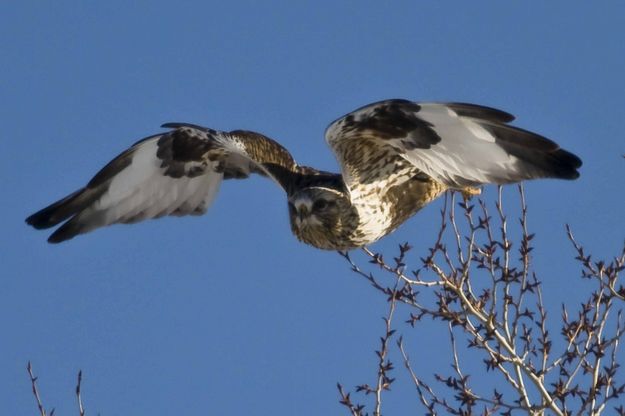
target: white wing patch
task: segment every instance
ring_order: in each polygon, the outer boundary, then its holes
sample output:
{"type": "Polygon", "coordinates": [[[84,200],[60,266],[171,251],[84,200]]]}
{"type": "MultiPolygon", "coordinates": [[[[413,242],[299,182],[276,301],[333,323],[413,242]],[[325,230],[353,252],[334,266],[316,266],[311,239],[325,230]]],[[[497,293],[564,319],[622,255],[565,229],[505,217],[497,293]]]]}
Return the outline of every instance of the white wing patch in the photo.
{"type": "Polygon", "coordinates": [[[204,213],[217,194],[223,175],[213,169],[217,164],[212,161],[205,174],[193,177],[173,178],[164,174],[165,169],[160,166],[161,161],[156,157],[158,137],[139,144],[133,155],[131,163],[113,178],[106,192],[91,206],[78,215],[81,222],[89,223],[90,229],[116,223],[132,223],[151,218],[157,218],[168,215],[199,215],[204,213]]]}
{"type": "Polygon", "coordinates": [[[552,141],[535,133],[508,125],[515,117],[495,108],[463,103],[419,103],[396,99],[378,102],[360,108],[333,122],[326,131],[326,139],[343,165],[349,160],[353,166],[354,160],[362,167],[367,165],[365,158],[354,158],[353,154],[363,154],[358,147],[371,142],[380,149],[390,146],[395,149],[396,154],[433,179],[451,188],[461,188],[489,183],[505,184],[528,179],[551,177],[566,179],[576,179],[579,175],[576,169],[581,166],[581,160],[552,141]]]}
{"type": "Polygon", "coordinates": [[[214,199],[223,179],[244,178],[256,172],[274,179],[284,190],[296,165],[289,152],[276,142],[258,133],[244,131],[224,132],[184,123],[169,123],[164,126],[174,130],[144,139],[122,153],[99,171],[85,187],[52,204],[27,218],[27,223],[39,229],[52,227],[65,221],[49,238],[49,242],[58,243],[103,226],[119,223],[133,223],[148,219],[170,215],[179,216],[204,214],[214,199]]]}
{"type": "Polygon", "coordinates": [[[283,146],[262,134],[243,130],[224,132],[185,123],[168,123],[162,126],[174,129],[138,142],[102,168],[86,186],[28,217],[26,222],[39,230],[62,224],[47,240],[56,244],[102,226],[117,223],[132,223],[151,218],[203,214],[214,199],[223,179],[241,179],[255,173],[270,177],[290,195],[305,187],[326,186],[348,193],[361,219],[360,229],[364,244],[386,234],[397,223],[391,218],[413,213],[405,204],[425,204],[447,187],[461,188],[489,183],[501,184],[542,177],[574,179],[579,176],[580,159],[545,137],[510,125],[513,116],[498,109],[465,103],[418,103],[406,100],[394,99],[377,102],[360,108],[331,123],[326,132],[326,139],[341,165],[342,176],[298,165],[283,146]],[[411,185],[410,201],[392,193],[403,184],[411,185]],[[421,188],[412,186],[413,182],[424,184],[421,188]]]}
{"type": "Polygon", "coordinates": [[[425,121],[431,123],[433,130],[441,137],[441,141],[433,145],[428,149],[414,149],[403,152],[402,156],[424,172],[438,181],[448,186],[461,188],[467,186],[474,186],[492,182],[503,183],[524,179],[517,172],[516,165],[519,161],[515,156],[511,155],[496,143],[496,138],[478,123],[469,117],[459,116],[443,104],[420,104],[421,110],[417,115],[425,121]]]}

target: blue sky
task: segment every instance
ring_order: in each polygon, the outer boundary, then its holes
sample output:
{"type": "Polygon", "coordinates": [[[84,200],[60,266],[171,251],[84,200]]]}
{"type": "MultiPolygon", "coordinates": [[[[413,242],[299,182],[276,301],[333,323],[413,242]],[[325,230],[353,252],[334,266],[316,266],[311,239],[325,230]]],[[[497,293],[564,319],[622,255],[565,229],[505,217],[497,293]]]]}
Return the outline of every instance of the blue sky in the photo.
{"type": "MultiPolygon", "coordinates": [[[[199,218],[174,218],[101,230],[54,247],[45,242],[47,234],[27,228],[23,221],[28,214],[82,186],[98,169],[134,141],[159,131],[160,123],[181,120],[223,130],[242,128],[259,131],[281,142],[303,164],[336,171],[337,165],[322,136],[328,122],[362,105],[385,98],[473,102],[501,108],[518,116],[516,124],[548,136],[584,159],[581,179],[571,182],[549,180],[527,184],[531,229],[537,232],[535,264],[553,301],[581,296],[577,267],[563,229],[567,222],[590,251],[607,258],[617,254],[625,235],[623,178],[625,145],[622,124],[625,117],[625,55],[622,2],[571,5],[562,1],[534,3],[421,1],[253,2],[56,2],[5,2],[0,8],[0,117],[3,123],[0,181],[4,203],[0,257],[3,267],[0,296],[0,403],[5,414],[36,414],[24,366],[31,359],[38,374],[45,404],[63,415],[75,412],[73,390],[78,369],[84,371],[84,398],[89,414],[116,415],[179,414],[339,414],[335,382],[349,386],[373,381],[378,340],[387,306],[384,299],[354,275],[336,253],[319,251],[301,244],[290,233],[285,199],[278,188],[262,177],[225,184],[209,214],[199,218]]],[[[416,247],[412,264],[434,239],[441,201],[437,201],[373,248],[390,251],[406,240],[416,247]]],[[[425,374],[433,371],[438,348],[435,325],[416,333],[407,326],[399,329],[414,338],[413,356],[425,357],[418,368],[425,374]]],[[[389,395],[387,414],[401,414],[418,408],[406,379],[389,395]]]]}

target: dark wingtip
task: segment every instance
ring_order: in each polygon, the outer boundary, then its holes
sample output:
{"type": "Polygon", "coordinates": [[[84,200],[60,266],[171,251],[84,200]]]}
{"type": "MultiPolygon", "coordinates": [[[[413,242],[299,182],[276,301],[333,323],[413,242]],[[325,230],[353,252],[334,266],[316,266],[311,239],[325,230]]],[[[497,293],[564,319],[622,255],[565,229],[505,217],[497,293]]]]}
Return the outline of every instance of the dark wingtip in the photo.
{"type": "Polygon", "coordinates": [[[52,227],[58,223],[53,220],[52,217],[53,212],[49,208],[45,208],[33,214],[26,218],[25,222],[36,229],[46,229],[52,227]]]}
{"type": "Polygon", "coordinates": [[[57,244],[71,239],[84,232],[84,224],[75,216],[52,233],[49,237],[47,241],[52,244],[57,244]]]}
{"type": "Polygon", "coordinates": [[[577,169],[578,169],[583,165],[582,161],[579,157],[572,153],[563,149],[559,149],[552,154],[556,163],[553,164],[554,169],[554,173],[557,178],[572,180],[579,178],[580,174],[577,169]]]}
{"type": "Polygon", "coordinates": [[[564,171],[558,172],[557,178],[567,180],[574,180],[579,178],[580,177],[580,173],[576,170],[566,170],[564,171]]]}
{"type": "Polygon", "coordinates": [[[161,128],[170,128],[174,129],[182,127],[187,127],[204,131],[205,130],[211,130],[207,128],[202,126],[190,123],[180,122],[168,122],[161,125],[161,128]]]}
{"type": "Polygon", "coordinates": [[[75,203],[80,201],[79,200],[86,188],[83,188],[59,200],[29,216],[25,220],[27,224],[32,226],[36,229],[44,229],[52,227],[58,224],[68,218],[76,212],[78,208],[75,203]]]}
{"type": "Polygon", "coordinates": [[[60,235],[58,235],[58,232],[54,232],[47,240],[48,243],[53,244],[57,244],[68,240],[72,238],[73,238],[73,236],[69,237],[64,237],[60,235]]]}
{"type": "Polygon", "coordinates": [[[32,226],[37,229],[41,229],[46,227],[40,227],[40,222],[38,218],[37,219],[37,214],[33,214],[26,218],[25,221],[28,225],[32,226]]]}
{"type": "MultiPolygon", "coordinates": [[[[52,219],[53,212],[47,209],[44,209],[30,216],[25,220],[28,225],[32,226],[36,229],[40,230],[45,229],[52,227],[58,223],[52,219]]],[[[49,243],[56,244],[69,239],[74,236],[64,236],[65,232],[61,231],[63,227],[61,227],[52,234],[47,240],[49,243]]]]}
{"type": "Polygon", "coordinates": [[[47,240],[48,243],[53,244],[57,244],[62,242],[66,240],[55,238],[53,238],[52,234],[47,240]]]}
{"type": "Polygon", "coordinates": [[[453,102],[445,104],[459,115],[469,117],[493,121],[503,123],[508,123],[515,120],[515,116],[505,111],[491,107],[467,103],[461,102],[453,102]]]}

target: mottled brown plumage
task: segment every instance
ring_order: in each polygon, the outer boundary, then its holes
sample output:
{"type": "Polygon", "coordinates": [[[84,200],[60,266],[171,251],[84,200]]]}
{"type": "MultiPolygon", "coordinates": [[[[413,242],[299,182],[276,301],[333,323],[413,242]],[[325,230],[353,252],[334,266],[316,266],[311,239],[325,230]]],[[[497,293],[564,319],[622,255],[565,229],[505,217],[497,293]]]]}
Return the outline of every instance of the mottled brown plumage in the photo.
{"type": "Polygon", "coordinates": [[[416,103],[404,100],[388,100],[362,107],[333,122],[326,131],[326,140],[336,155],[341,167],[341,174],[320,171],[310,167],[298,165],[288,151],[277,142],[259,133],[240,130],[224,132],[189,124],[170,123],[163,126],[173,130],[138,142],[104,167],[85,187],[29,217],[26,221],[36,228],[47,228],[67,221],[50,236],[49,242],[60,242],[102,226],[117,223],[130,223],[166,215],[197,215],[205,212],[223,179],[241,179],[255,173],[271,178],[284,189],[288,201],[291,230],[299,240],[322,249],[346,250],[367,245],[392,232],[420,209],[449,188],[471,194],[480,190],[475,187],[488,183],[502,184],[543,177],[575,179],[582,160],[542,136],[508,125],[514,116],[496,109],[464,103],[416,103]]]}

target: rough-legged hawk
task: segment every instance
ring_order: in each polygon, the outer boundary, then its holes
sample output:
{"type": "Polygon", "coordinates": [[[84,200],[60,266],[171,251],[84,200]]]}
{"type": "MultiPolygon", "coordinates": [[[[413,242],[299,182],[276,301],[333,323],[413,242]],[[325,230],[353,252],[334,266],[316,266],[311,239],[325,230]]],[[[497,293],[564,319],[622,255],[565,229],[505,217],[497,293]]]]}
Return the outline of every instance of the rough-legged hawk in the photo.
{"type": "Polygon", "coordinates": [[[529,179],[550,177],[565,179],[577,179],[581,159],[540,135],[508,125],[515,118],[506,112],[478,105],[459,103],[418,103],[395,99],[371,104],[353,111],[330,124],[325,135],[341,166],[341,174],[330,173],[297,164],[287,150],[275,141],[258,133],[240,130],[225,132],[183,123],[169,123],[162,126],[171,130],[141,140],[122,153],[97,173],[85,187],[32,215],[25,221],[39,230],[67,221],[49,237],[49,242],[58,243],[103,226],[118,223],[131,223],[167,215],[198,215],[204,213],[214,198],[223,179],[246,178],[253,172],[273,179],[286,192],[292,231],[299,240],[322,249],[344,250],[364,246],[390,233],[426,204],[450,188],[473,194],[481,184],[505,184],[529,179]]]}

